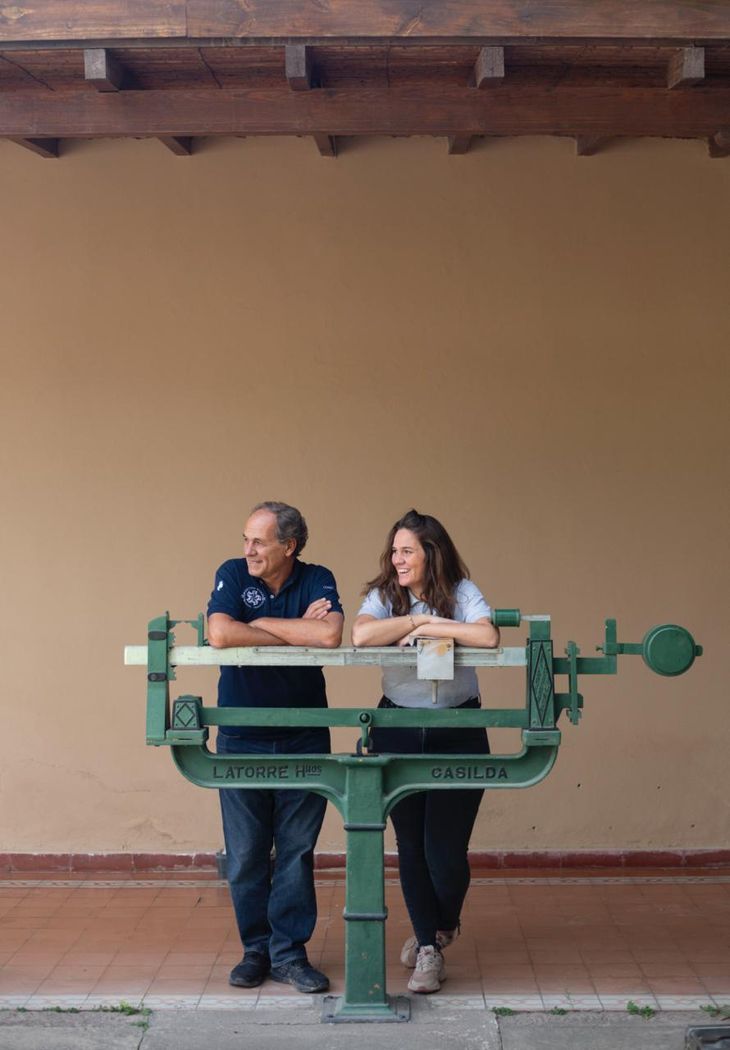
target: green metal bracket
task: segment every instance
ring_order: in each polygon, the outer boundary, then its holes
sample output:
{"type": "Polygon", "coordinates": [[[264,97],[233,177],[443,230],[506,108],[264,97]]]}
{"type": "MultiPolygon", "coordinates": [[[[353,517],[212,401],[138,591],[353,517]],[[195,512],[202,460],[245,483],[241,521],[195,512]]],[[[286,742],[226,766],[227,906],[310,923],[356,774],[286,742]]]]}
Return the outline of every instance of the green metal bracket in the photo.
{"type": "Polygon", "coordinates": [[[168,658],[170,627],[168,612],[150,621],[148,626],[147,661],[147,716],[146,743],[159,746],[166,743],[166,736],[169,725],[169,692],[170,670],[168,658]]]}
{"type": "Polygon", "coordinates": [[[166,743],[185,745],[202,745],[207,742],[209,735],[209,728],[203,725],[202,719],[203,717],[202,698],[184,694],[173,702],[172,726],[166,733],[166,743]]]}
{"type": "MultiPolygon", "coordinates": [[[[146,647],[127,647],[125,661],[147,667],[147,744],[169,746],[175,765],[188,780],[199,786],[218,789],[305,788],[327,797],[342,815],[347,839],[345,927],[345,995],[325,998],[322,1018],[330,1022],[408,1020],[408,999],[387,996],[385,981],[384,829],[387,816],[397,802],[414,791],[465,788],[521,788],[538,784],[554,766],[562,737],[557,721],[564,710],[573,724],[578,724],[584,702],[577,683],[580,674],[615,675],[618,655],[641,655],[649,668],[662,676],[677,676],[689,669],[702,650],[686,629],[670,623],[651,628],[640,643],[618,643],[615,619],[605,621],[605,640],[598,657],[581,657],[577,644],[568,641],[564,657],[555,657],[548,615],[523,616],[517,608],[494,611],[493,622],[500,627],[519,627],[524,620],[530,627],[524,650],[506,648],[493,651],[456,647],[452,655],[456,666],[526,667],[525,707],[474,710],[206,708],[199,696],[182,695],[174,701],[170,720],[169,682],[175,678],[175,668],[184,665],[370,666],[377,664],[415,667],[419,657],[413,648],[351,649],[324,650],[290,647],[215,650],[206,644],[203,614],[192,620],[170,620],[168,612],[150,621],[146,647]],[[218,756],[206,747],[210,727],[223,724],[238,726],[348,726],[358,730],[357,754],[260,756],[246,754],[218,756]],[[509,755],[380,755],[370,752],[370,729],[379,726],[456,727],[495,726],[521,729],[523,750],[509,755]],[[198,636],[196,647],[176,647],[173,626],[190,624],[198,636]],[[555,675],[567,675],[568,692],[555,692],[555,675]]],[[[433,675],[444,678],[443,666],[434,665],[433,675]]]]}
{"type": "Polygon", "coordinates": [[[606,632],[604,645],[597,650],[612,656],[620,654],[641,655],[646,665],[654,672],[663,676],[674,677],[685,673],[692,665],[696,657],[703,654],[702,646],[696,644],[692,635],[683,627],[673,624],[666,624],[654,626],[647,631],[641,643],[617,643],[616,620],[609,619],[605,621],[606,632]]]}

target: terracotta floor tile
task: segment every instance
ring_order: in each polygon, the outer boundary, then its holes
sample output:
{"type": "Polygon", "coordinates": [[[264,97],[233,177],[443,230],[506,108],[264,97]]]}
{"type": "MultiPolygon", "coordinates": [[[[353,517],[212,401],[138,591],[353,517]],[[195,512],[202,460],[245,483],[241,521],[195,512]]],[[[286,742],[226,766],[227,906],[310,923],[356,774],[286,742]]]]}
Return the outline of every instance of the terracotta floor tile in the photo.
{"type": "Polygon", "coordinates": [[[150,980],[159,972],[159,966],[155,963],[148,963],[131,966],[112,964],[103,971],[98,980],[112,979],[117,980],[133,980],[136,978],[150,980]]]}
{"type": "Polygon", "coordinates": [[[9,977],[21,977],[45,979],[56,968],[57,962],[41,959],[31,962],[26,961],[14,962],[4,967],[2,972],[9,977]]]}
{"type": "Polygon", "coordinates": [[[730,978],[723,976],[718,977],[714,976],[705,976],[700,980],[707,992],[717,999],[722,998],[723,1003],[730,1002],[730,978]]]}
{"type": "Polygon", "coordinates": [[[618,961],[617,960],[604,962],[593,962],[586,964],[589,972],[592,978],[603,977],[629,977],[642,979],[644,975],[639,965],[634,960],[618,961]]]}
{"type": "Polygon", "coordinates": [[[104,965],[68,965],[62,960],[50,973],[48,977],[71,982],[77,981],[84,982],[89,980],[94,981],[98,980],[103,973],[108,968],[104,965]]]}
{"type": "Polygon", "coordinates": [[[15,909],[3,918],[3,927],[5,931],[9,931],[17,929],[28,930],[42,929],[46,927],[47,923],[47,917],[36,915],[24,915],[22,916],[15,914],[15,909]]]}
{"type": "Polygon", "coordinates": [[[646,980],[627,977],[605,977],[596,975],[593,979],[593,983],[599,996],[626,996],[630,998],[635,998],[641,995],[653,995],[646,980]]]}
{"type": "Polygon", "coordinates": [[[111,965],[118,966],[155,965],[159,965],[167,954],[163,949],[146,951],[121,949],[115,955],[111,965]]]}
{"type": "Polygon", "coordinates": [[[62,947],[67,950],[73,946],[78,940],[80,935],[77,931],[68,931],[36,930],[31,933],[26,942],[29,945],[37,946],[62,947]]]}
{"type": "Polygon", "coordinates": [[[0,995],[33,994],[43,981],[45,977],[26,974],[0,973],[0,995]]]}
{"type": "Polygon", "coordinates": [[[582,964],[583,960],[580,952],[578,948],[572,945],[561,945],[559,944],[552,948],[536,948],[530,950],[530,956],[531,960],[535,966],[565,964],[582,964]]]}
{"type": "Polygon", "coordinates": [[[36,991],[37,995],[88,995],[94,986],[98,978],[90,978],[71,980],[67,980],[50,975],[40,983],[36,991]]]}
{"type": "Polygon", "coordinates": [[[680,949],[676,947],[669,949],[664,948],[656,949],[639,947],[633,949],[633,955],[642,967],[666,964],[672,964],[678,961],[684,961],[684,956],[680,949]]]}
{"type": "Polygon", "coordinates": [[[648,977],[647,981],[653,993],[659,995],[679,996],[686,995],[701,995],[705,990],[705,986],[698,978],[681,976],[683,977],[659,976],[661,977],[648,977]]]}
{"type": "Polygon", "coordinates": [[[186,983],[190,981],[207,981],[210,977],[212,968],[211,964],[193,965],[169,965],[164,962],[157,971],[156,978],[160,980],[170,980],[179,979],[182,983],[186,983]]]}
{"type": "Polygon", "coordinates": [[[201,994],[207,982],[206,978],[185,980],[176,978],[166,979],[154,978],[149,986],[147,994],[154,996],[177,995],[186,995],[201,994]]]}
{"type": "Polygon", "coordinates": [[[203,952],[187,951],[183,952],[173,948],[168,954],[164,960],[164,965],[174,965],[178,966],[193,965],[207,965],[212,966],[218,957],[217,952],[203,952]]]}
{"type": "Polygon", "coordinates": [[[723,963],[713,962],[692,962],[692,968],[697,975],[702,978],[707,977],[713,977],[719,979],[724,979],[730,982],[730,959],[726,958],[723,963]]]}
{"type": "MultiPolygon", "coordinates": [[[[532,974],[519,978],[484,978],[482,982],[483,991],[485,995],[506,994],[539,995],[539,987],[532,974]]],[[[452,994],[457,994],[456,989],[452,984],[452,994]]]]}
{"type": "Polygon", "coordinates": [[[105,975],[95,984],[89,994],[94,995],[113,995],[128,999],[135,996],[140,998],[146,994],[152,981],[152,977],[147,978],[143,976],[123,978],[105,975]]]}
{"type": "Polygon", "coordinates": [[[539,991],[543,996],[550,995],[575,995],[580,996],[597,994],[594,983],[586,976],[585,978],[541,979],[537,982],[539,991]]]}
{"type": "Polygon", "coordinates": [[[63,964],[71,967],[78,966],[108,966],[113,960],[116,954],[114,950],[102,951],[88,951],[84,949],[71,948],[63,957],[63,964]]]}
{"type": "Polygon", "coordinates": [[[640,962],[641,969],[648,979],[671,977],[682,978],[695,976],[695,971],[691,965],[680,957],[672,961],[660,962],[640,962]]]}
{"type": "MultiPolygon", "coordinates": [[[[556,1000],[642,999],[653,1002],[655,994],[669,1004],[674,996],[730,996],[730,886],[719,884],[600,883],[587,876],[581,884],[551,884],[543,876],[532,884],[473,883],[464,914],[464,934],[448,953],[446,994],[481,996],[482,985],[494,999],[513,997],[539,1001],[540,992],[556,1000]]],[[[3,903],[10,906],[0,921],[0,981],[14,982],[12,994],[30,994],[42,985],[53,994],[80,994],[92,980],[95,995],[191,995],[209,994],[259,996],[259,990],[235,990],[226,983],[229,970],[242,956],[226,887],[166,887],[164,873],[157,873],[158,886],[93,887],[32,889],[0,886],[0,916],[3,903]],[[6,917],[12,914],[28,924],[6,927],[6,917]]],[[[319,890],[320,922],[310,946],[310,958],[329,974],[335,994],[344,985],[344,888],[334,878],[319,890]]],[[[398,885],[389,880],[385,892],[390,914],[387,930],[388,986],[392,993],[404,992],[410,973],[398,964],[400,945],[411,930],[398,885]]],[[[292,987],[267,981],[260,992],[265,997],[297,996],[292,987]]],[[[521,879],[534,874],[523,868],[515,873],[521,879]]]]}
{"type": "Polygon", "coordinates": [[[228,996],[246,1001],[255,1000],[258,998],[259,988],[249,989],[237,988],[230,985],[226,979],[221,978],[215,979],[211,978],[205,986],[203,994],[207,996],[228,996]]]}

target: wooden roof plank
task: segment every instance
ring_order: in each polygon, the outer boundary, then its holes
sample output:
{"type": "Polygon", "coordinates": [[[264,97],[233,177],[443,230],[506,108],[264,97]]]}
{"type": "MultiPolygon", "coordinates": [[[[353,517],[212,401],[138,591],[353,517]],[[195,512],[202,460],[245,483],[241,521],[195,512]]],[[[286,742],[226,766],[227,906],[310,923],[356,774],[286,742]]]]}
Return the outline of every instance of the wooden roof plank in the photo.
{"type": "Polygon", "coordinates": [[[371,0],[330,0],[326,3],[306,3],[296,0],[172,0],[150,4],[148,0],[26,0],[22,3],[0,3],[0,41],[98,41],[163,39],[219,40],[230,39],[267,40],[293,43],[338,38],[357,40],[475,40],[484,44],[526,40],[621,40],[699,43],[730,38],[730,4],[716,0],[565,0],[559,3],[542,0],[371,0]]]}
{"type": "Polygon", "coordinates": [[[456,38],[460,39],[505,38],[635,39],[640,40],[730,36],[730,12],[728,5],[711,0],[591,0],[561,0],[560,5],[539,0],[491,0],[487,3],[470,0],[368,0],[330,0],[326,3],[301,4],[301,0],[227,0],[188,0],[188,33],[194,37],[256,36],[261,37],[336,37],[404,39],[456,38]]]}
{"type": "Polygon", "coordinates": [[[26,0],[26,2],[0,3],[0,40],[36,40],[55,41],[157,37],[185,37],[187,28],[187,0],[167,0],[153,4],[146,0],[26,0]]]}

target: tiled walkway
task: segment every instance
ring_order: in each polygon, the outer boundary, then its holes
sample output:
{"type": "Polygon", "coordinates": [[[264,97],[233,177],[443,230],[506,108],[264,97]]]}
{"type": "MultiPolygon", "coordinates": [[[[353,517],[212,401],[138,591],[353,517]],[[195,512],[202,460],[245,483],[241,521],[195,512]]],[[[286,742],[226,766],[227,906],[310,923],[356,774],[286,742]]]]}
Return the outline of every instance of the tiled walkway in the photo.
{"type": "MultiPolygon", "coordinates": [[[[730,873],[714,871],[689,874],[636,872],[612,876],[578,873],[568,878],[547,873],[527,879],[524,872],[474,879],[463,918],[463,935],[447,952],[448,981],[430,1003],[481,1009],[504,1005],[519,1009],[625,1009],[629,1000],[664,1010],[730,1003],[730,873]]],[[[228,972],[241,955],[225,885],[200,872],[183,877],[162,875],[141,880],[127,876],[0,878],[0,1007],[91,1006],[125,1001],[153,1006],[290,1006],[302,1002],[290,987],[269,982],[252,991],[233,989],[227,983],[228,972]]],[[[320,919],[310,950],[310,960],[330,976],[334,993],[343,991],[344,879],[340,873],[317,876],[320,919]]],[[[410,931],[396,879],[387,879],[388,988],[391,993],[405,993],[408,973],[398,963],[400,944],[410,931]]]]}

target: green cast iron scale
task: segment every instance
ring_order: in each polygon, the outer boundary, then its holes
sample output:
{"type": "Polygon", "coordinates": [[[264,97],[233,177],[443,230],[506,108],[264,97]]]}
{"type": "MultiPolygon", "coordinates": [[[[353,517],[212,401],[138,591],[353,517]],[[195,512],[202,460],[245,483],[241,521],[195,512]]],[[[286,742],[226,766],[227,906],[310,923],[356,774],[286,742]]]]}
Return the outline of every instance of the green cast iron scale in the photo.
{"type": "Polygon", "coordinates": [[[147,666],[147,744],[169,746],[176,766],[192,783],[209,788],[305,788],[326,796],[341,813],[346,834],[345,995],[324,997],[323,1021],[404,1021],[410,1017],[409,999],[386,993],[385,948],[384,832],[387,815],[400,799],[418,790],[465,788],[520,788],[537,784],[550,772],[562,739],[557,723],[564,710],[573,725],[579,722],[584,700],[577,687],[579,674],[616,674],[618,655],[640,654],[651,671],[671,678],[687,671],[702,651],[687,630],[671,623],[651,628],[639,644],[617,642],[616,620],[606,620],[601,656],[582,657],[575,642],[568,642],[564,656],[554,656],[549,616],[523,616],[514,608],[493,611],[495,627],[530,626],[525,648],[471,649],[444,639],[418,639],[415,647],[313,649],[292,646],[214,649],[205,642],[203,614],[195,620],[171,620],[166,612],[149,622],[147,645],[126,647],[125,663],[147,666]],[[454,666],[526,667],[525,707],[457,711],[453,710],[216,708],[204,706],[200,697],[184,695],[174,701],[170,712],[170,684],[180,666],[223,665],[416,667],[417,676],[430,684],[436,701],[439,681],[452,679],[454,666]],[[346,726],[359,730],[356,753],[324,755],[215,755],[206,746],[210,726],[223,724],[241,726],[346,726]],[[424,727],[508,727],[521,729],[522,750],[508,755],[378,755],[369,750],[370,731],[375,726],[424,727]],[[196,646],[176,646],[173,627],[189,623],[197,632],[196,646]],[[555,676],[567,677],[567,691],[555,692],[555,676]]]}

